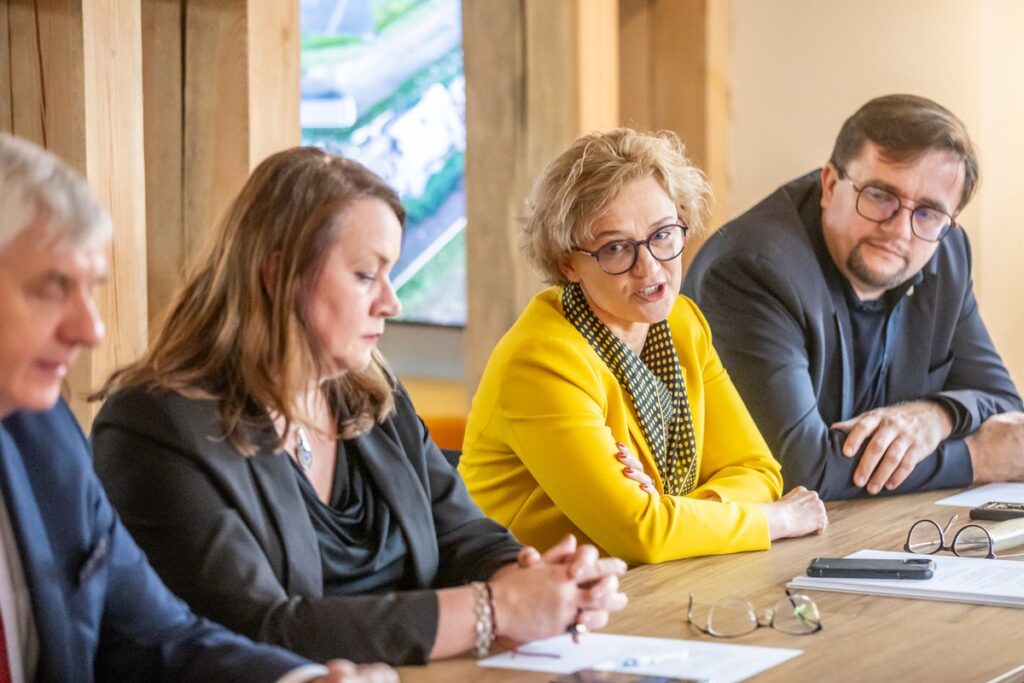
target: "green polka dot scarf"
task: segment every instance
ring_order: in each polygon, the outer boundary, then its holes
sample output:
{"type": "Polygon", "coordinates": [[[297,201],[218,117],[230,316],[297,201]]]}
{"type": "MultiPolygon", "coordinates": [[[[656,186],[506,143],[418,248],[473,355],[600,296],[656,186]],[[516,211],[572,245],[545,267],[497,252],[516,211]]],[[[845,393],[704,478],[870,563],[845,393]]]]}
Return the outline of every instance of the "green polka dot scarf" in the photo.
{"type": "Polygon", "coordinates": [[[695,438],[685,385],[667,321],[651,324],[641,355],[637,356],[625,343],[614,335],[593,313],[579,284],[570,282],[563,287],[562,300],[564,315],[584,337],[630,396],[644,436],[655,457],[657,467],[667,494],[684,495],[695,488],[696,470],[693,466],[696,454],[695,438]]]}

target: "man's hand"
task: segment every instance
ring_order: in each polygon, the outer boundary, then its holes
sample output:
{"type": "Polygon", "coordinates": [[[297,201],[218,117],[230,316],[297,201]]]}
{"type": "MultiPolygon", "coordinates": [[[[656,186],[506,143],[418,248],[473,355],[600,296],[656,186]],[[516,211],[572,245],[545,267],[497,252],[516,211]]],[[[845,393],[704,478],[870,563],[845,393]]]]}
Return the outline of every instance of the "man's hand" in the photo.
{"type": "Polygon", "coordinates": [[[338,659],[325,663],[329,673],[314,679],[309,683],[398,683],[399,679],[397,672],[389,666],[382,664],[355,665],[351,661],[338,659]]]}
{"type": "Polygon", "coordinates": [[[900,485],[918,463],[931,454],[952,431],[952,419],[947,410],[937,402],[921,400],[871,410],[845,421],[834,423],[831,427],[848,433],[843,445],[843,455],[849,458],[854,456],[867,441],[862,458],[853,475],[853,483],[860,487],[866,486],[869,493],[876,494],[884,487],[890,491],[900,485]]]}
{"type": "Polygon", "coordinates": [[[1024,480],[1024,413],[1012,412],[993,416],[984,422],[979,429],[965,440],[971,458],[975,484],[992,482],[1015,481],[1024,480]]]}

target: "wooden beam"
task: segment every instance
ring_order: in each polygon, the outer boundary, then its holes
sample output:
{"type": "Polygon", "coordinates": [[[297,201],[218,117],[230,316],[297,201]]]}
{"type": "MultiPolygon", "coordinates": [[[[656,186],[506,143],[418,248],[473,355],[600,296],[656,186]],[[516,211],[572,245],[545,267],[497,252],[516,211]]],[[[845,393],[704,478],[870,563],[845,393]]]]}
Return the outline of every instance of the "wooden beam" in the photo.
{"type": "MultiPolygon", "coordinates": [[[[714,191],[709,227],[714,228],[723,221],[729,187],[728,162],[729,93],[728,86],[728,4],[725,0],[620,0],[620,22],[621,34],[619,70],[622,117],[624,124],[642,130],[672,129],[684,140],[688,155],[705,172],[714,191]]],[[[683,256],[687,266],[699,247],[698,239],[690,242],[683,256]]]]}
{"type": "Polygon", "coordinates": [[[72,408],[86,429],[96,409],[84,400],[116,367],[133,359],[141,349],[146,337],[145,224],[142,133],[141,18],[137,3],[111,3],[98,0],[13,0],[4,6],[8,51],[8,90],[1,95],[10,103],[4,124],[15,134],[35,142],[56,153],[85,176],[102,203],[111,209],[115,233],[108,254],[111,279],[97,294],[98,309],[107,326],[108,338],[99,348],[84,353],[69,371],[67,392],[72,408]]]}
{"type": "Polygon", "coordinates": [[[147,276],[149,321],[154,324],[182,280],[189,247],[183,215],[184,191],[183,127],[184,123],[183,62],[184,34],[184,7],[181,0],[142,0],[144,121],[145,169],[147,192],[147,276]]]}
{"type": "Polygon", "coordinates": [[[0,130],[9,131],[13,129],[12,114],[12,97],[13,91],[11,83],[12,76],[11,69],[10,29],[8,19],[9,7],[8,3],[1,3],[0,8],[0,130]]]}
{"type": "Polygon", "coordinates": [[[495,2],[488,0],[463,0],[463,28],[467,97],[467,243],[468,313],[466,343],[468,385],[474,387],[495,344],[542,285],[518,249],[519,226],[525,210],[524,201],[533,180],[551,160],[583,132],[617,125],[618,115],[616,78],[618,7],[614,0],[527,0],[495,2]]]}

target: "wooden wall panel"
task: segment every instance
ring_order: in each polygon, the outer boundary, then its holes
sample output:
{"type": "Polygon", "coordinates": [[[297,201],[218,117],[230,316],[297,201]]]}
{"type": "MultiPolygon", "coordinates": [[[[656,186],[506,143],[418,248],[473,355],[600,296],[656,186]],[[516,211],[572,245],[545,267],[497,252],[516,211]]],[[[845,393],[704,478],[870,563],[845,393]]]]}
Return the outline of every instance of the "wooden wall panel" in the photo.
{"type": "Polygon", "coordinates": [[[249,0],[248,15],[248,73],[249,165],[247,173],[271,153],[300,144],[300,34],[298,2],[294,0],[268,3],[263,0],[249,0]]]}
{"type": "MultiPolygon", "coordinates": [[[[91,353],[90,389],[98,388],[113,370],[135,359],[142,351],[147,340],[146,195],[143,134],[141,9],[139,3],[93,1],[81,3],[84,68],[84,106],[81,111],[85,121],[86,175],[100,200],[111,212],[115,230],[109,253],[110,281],[98,293],[99,306],[107,326],[107,340],[91,353]]],[[[65,125],[57,125],[59,131],[71,130],[65,125]]]]}
{"type": "Polygon", "coordinates": [[[81,171],[113,215],[115,233],[110,252],[111,282],[97,294],[100,311],[107,324],[108,338],[98,350],[85,354],[68,375],[69,392],[75,412],[87,428],[95,408],[82,400],[116,368],[136,357],[146,342],[149,310],[159,311],[180,283],[182,271],[233,194],[237,192],[252,168],[268,154],[298,143],[299,63],[298,0],[267,3],[256,0],[144,0],[140,3],[103,0],[7,0],[0,4],[0,127],[43,145],[81,171]]]}
{"type": "Polygon", "coordinates": [[[11,68],[10,32],[8,19],[9,7],[8,3],[0,3],[0,130],[9,131],[13,128],[11,104],[12,94],[11,79],[12,75],[11,68]]]}
{"type": "Polygon", "coordinates": [[[2,96],[9,104],[0,120],[12,132],[46,147],[80,171],[112,215],[115,235],[109,251],[110,281],[97,295],[98,310],[107,324],[108,338],[100,348],[83,353],[68,373],[67,392],[73,410],[86,427],[96,409],[84,400],[119,365],[135,357],[146,340],[145,227],[145,187],[142,170],[141,49],[141,20],[137,3],[111,3],[98,0],[12,0],[3,6],[5,32],[7,87],[2,96]]]}
{"type": "Polygon", "coordinates": [[[181,0],[142,0],[143,50],[143,95],[147,200],[146,205],[148,310],[150,323],[154,324],[181,281],[189,246],[183,216],[183,200],[184,161],[183,156],[184,110],[183,87],[184,7],[181,0]]]}
{"type": "MultiPolygon", "coordinates": [[[[709,227],[714,228],[723,221],[729,188],[728,164],[729,104],[728,61],[728,0],[620,0],[620,29],[619,68],[621,113],[624,124],[643,130],[669,129],[680,135],[686,145],[687,153],[706,173],[714,192],[709,227]]],[[[696,252],[701,240],[695,237],[688,245],[683,259],[687,265],[696,252]]]]}
{"type": "Polygon", "coordinates": [[[542,285],[518,249],[518,232],[529,187],[542,168],[584,131],[617,125],[616,51],[608,49],[617,42],[618,4],[607,0],[524,0],[496,3],[486,0],[463,0],[465,70],[467,83],[467,236],[468,316],[466,339],[467,383],[474,388],[494,345],[542,285]]]}
{"type": "Polygon", "coordinates": [[[232,196],[238,191],[250,169],[249,136],[250,131],[247,54],[247,0],[189,0],[186,6],[185,31],[183,224],[185,228],[185,252],[190,255],[196,253],[213,224],[223,212],[232,196]]]}
{"type": "Polygon", "coordinates": [[[268,3],[255,0],[143,0],[146,121],[146,174],[150,187],[149,307],[153,321],[162,313],[195,255],[202,249],[205,239],[253,168],[269,154],[299,143],[299,17],[297,0],[268,3]]]}

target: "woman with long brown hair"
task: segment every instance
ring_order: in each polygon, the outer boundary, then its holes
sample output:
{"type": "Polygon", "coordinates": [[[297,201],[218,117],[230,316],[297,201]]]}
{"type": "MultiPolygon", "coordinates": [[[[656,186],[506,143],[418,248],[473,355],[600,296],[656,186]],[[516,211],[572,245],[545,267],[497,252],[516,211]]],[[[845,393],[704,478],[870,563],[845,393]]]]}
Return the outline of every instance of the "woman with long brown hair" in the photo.
{"type": "Polygon", "coordinates": [[[93,427],[96,466],[116,507],[164,580],[199,613],[251,636],[309,655],[412,664],[469,650],[484,654],[497,636],[520,642],[605,624],[608,612],[626,604],[616,585],[625,566],[567,538],[544,555],[521,547],[506,529],[483,517],[421,424],[408,397],[375,348],[386,320],[400,308],[388,275],[399,254],[404,211],[394,191],[361,165],[311,148],[296,148],[271,156],[256,169],[234,202],[141,359],[115,374],[103,390],[107,400],[93,427]]]}

